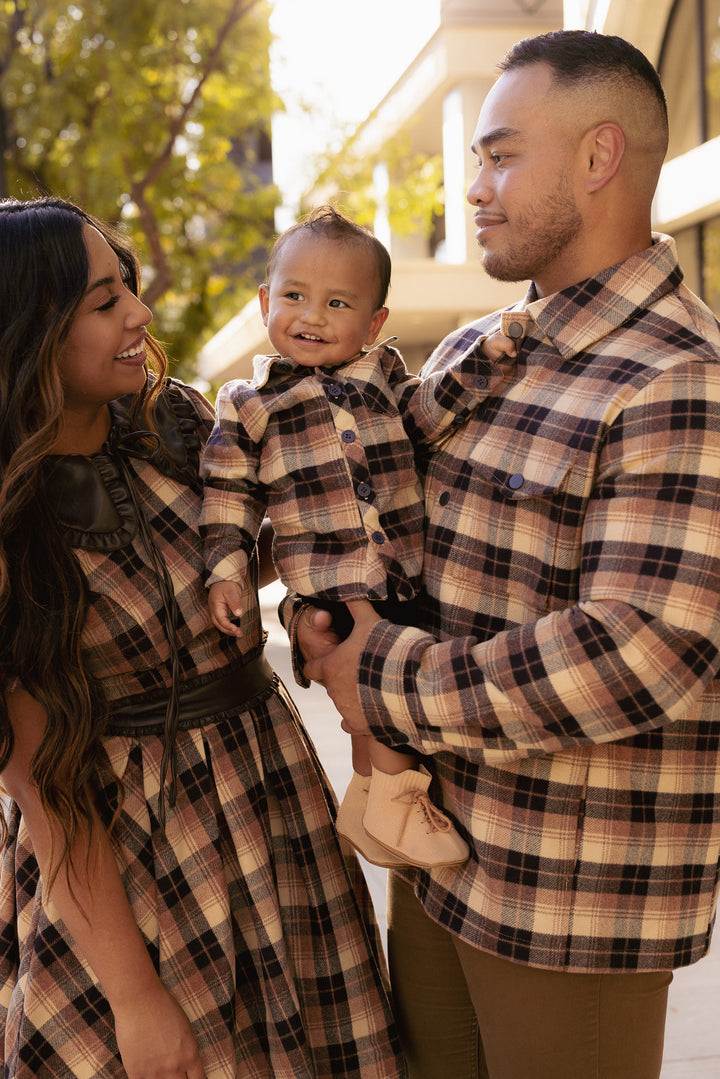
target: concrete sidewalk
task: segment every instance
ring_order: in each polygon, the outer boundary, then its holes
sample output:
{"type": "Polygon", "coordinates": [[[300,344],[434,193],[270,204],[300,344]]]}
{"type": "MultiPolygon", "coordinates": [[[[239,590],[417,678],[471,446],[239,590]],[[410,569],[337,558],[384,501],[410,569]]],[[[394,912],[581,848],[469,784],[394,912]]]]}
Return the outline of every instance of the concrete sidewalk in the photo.
{"type": "MultiPolygon", "coordinates": [[[[709,955],[697,965],[677,971],[670,989],[662,1079],[720,1079],[720,928],[709,955]]],[[[267,649],[268,658],[294,698],[337,795],[341,797],[351,777],[349,738],[340,729],[338,714],[322,688],[314,685],[305,690],[295,684],[290,664],[287,638],[276,617],[277,604],[284,591],[277,585],[271,585],[261,592],[263,622],[269,634],[267,649]]],[[[386,871],[362,861],[381,930],[385,934],[385,901],[386,871]]]]}

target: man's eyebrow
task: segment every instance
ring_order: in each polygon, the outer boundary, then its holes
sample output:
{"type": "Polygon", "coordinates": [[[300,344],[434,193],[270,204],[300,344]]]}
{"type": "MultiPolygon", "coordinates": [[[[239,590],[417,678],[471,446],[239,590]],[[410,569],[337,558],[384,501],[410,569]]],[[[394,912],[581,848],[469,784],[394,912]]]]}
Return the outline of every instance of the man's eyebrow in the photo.
{"type": "Polygon", "coordinates": [[[517,141],[522,137],[520,132],[516,129],[505,127],[499,127],[485,134],[478,140],[472,143],[471,150],[476,153],[482,148],[486,148],[492,144],[500,140],[509,141],[517,141]]]}

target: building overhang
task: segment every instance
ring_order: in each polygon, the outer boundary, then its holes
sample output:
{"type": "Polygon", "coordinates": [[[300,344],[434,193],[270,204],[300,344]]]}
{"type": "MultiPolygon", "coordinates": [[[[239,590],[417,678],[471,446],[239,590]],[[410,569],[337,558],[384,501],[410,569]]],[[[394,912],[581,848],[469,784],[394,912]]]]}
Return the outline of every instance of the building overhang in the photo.
{"type": "Polygon", "coordinates": [[[664,232],[673,233],[706,220],[720,213],[720,189],[718,183],[720,172],[720,136],[709,141],[666,163],[663,167],[653,206],[653,218],[655,227],[664,232]]]}

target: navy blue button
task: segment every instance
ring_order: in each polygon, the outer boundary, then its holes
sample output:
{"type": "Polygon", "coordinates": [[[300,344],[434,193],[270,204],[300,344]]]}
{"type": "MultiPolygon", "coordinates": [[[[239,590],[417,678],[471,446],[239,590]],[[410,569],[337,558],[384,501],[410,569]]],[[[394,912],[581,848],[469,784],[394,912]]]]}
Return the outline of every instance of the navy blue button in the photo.
{"type": "Polygon", "coordinates": [[[341,439],[346,443],[350,443],[354,442],[356,437],[354,432],[349,430],[342,431],[341,439]]]}
{"type": "Polygon", "coordinates": [[[475,384],[476,388],[481,389],[486,388],[488,383],[487,377],[483,375],[477,375],[475,378],[475,384]]]}
{"type": "Polygon", "coordinates": [[[343,390],[341,386],[337,384],[330,384],[327,388],[327,392],[330,396],[337,397],[342,396],[343,390]]]}
{"type": "Polygon", "coordinates": [[[369,497],[372,492],[372,488],[368,483],[364,482],[359,482],[357,489],[357,493],[359,497],[364,499],[369,497]]]}
{"type": "Polygon", "coordinates": [[[384,534],[380,531],[374,531],[372,534],[372,538],[374,542],[380,545],[385,542],[385,538],[384,534]]]}
{"type": "Polygon", "coordinates": [[[524,477],[520,474],[513,474],[508,481],[508,485],[512,490],[517,490],[523,485],[524,481],[524,477]]]}
{"type": "Polygon", "coordinates": [[[448,504],[450,497],[449,492],[445,491],[439,496],[439,505],[444,506],[448,504]]]}

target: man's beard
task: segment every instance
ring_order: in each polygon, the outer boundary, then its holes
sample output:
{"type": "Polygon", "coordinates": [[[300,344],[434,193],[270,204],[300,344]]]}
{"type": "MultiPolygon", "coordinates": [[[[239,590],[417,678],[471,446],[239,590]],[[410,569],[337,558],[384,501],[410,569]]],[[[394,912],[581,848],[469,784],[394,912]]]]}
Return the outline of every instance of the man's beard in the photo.
{"type": "Polygon", "coordinates": [[[544,196],[528,207],[513,223],[513,231],[518,238],[498,250],[483,250],[483,265],[489,276],[502,281],[517,281],[530,280],[540,276],[544,268],[556,261],[581,232],[582,218],[572,197],[562,182],[552,195],[544,196]]]}

